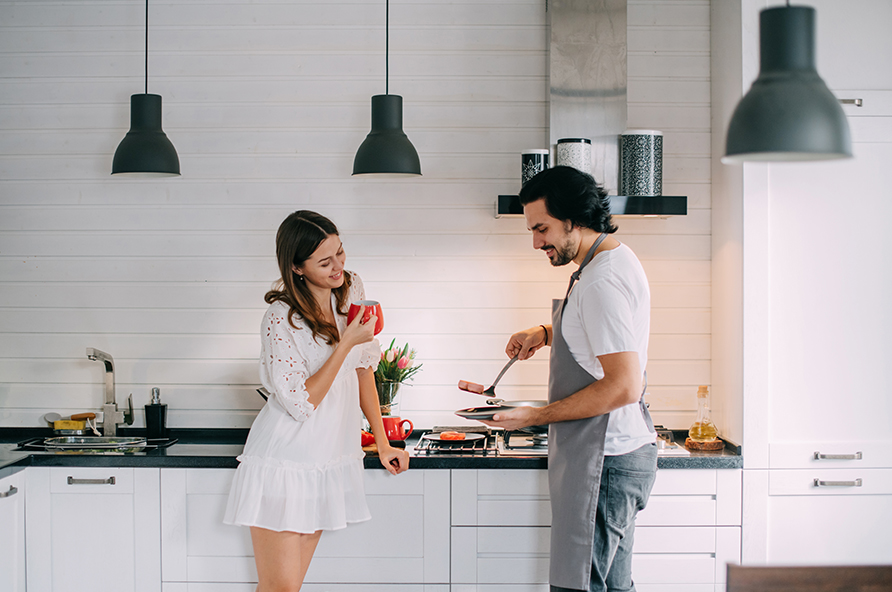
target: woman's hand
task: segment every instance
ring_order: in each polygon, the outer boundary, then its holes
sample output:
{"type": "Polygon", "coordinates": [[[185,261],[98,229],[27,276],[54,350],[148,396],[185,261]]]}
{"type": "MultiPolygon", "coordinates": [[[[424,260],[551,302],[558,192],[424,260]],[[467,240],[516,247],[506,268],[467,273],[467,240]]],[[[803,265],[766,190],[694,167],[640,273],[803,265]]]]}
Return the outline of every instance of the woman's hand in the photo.
{"type": "Polygon", "coordinates": [[[348,324],[341,338],[341,343],[350,347],[370,342],[374,339],[374,330],[376,325],[377,319],[376,315],[371,315],[367,321],[363,324],[362,319],[366,310],[367,306],[362,306],[359,312],[350,324],[348,324]]]}
{"type": "Polygon", "coordinates": [[[403,449],[395,448],[388,445],[378,446],[378,455],[381,463],[391,474],[395,475],[407,471],[409,464],[409,454],[403,449]]]}
{"type": "Polygon", "coordinates": [[[536,351],[545,345],[548,340],[547,328],[540,325],[518,332],[511,336],[505,350],[507,355],[512,358],[516,355],[520,361],[528,359],[534,355],[536,351]]]}

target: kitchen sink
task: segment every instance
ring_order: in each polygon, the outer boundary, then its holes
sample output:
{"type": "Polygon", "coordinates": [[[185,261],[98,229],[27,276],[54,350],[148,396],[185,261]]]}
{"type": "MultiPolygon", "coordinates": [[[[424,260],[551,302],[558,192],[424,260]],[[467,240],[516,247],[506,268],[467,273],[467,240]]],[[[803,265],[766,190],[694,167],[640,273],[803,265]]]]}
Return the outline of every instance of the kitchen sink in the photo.
{"type": "Polygon", "coordinates": [[[59,437],[46,438],[43,443],[47,450],[84,450],[88,449],[107,450],[116,450],[140,448],[144,448],[147,444],[146,438],[138,437],[97,437],[75,436],[63,436],[59,437]]]}
{"type": "Polygon", "coordinates": [[[148,440],[144,437],[132,436],[100,437],[72,436],[64,436],[60,437],[34,438],[18,443],[17,450],[44,451],[59,454],[79,454],[102,455],[123,454],[144,452],[173,445],[178,440],[169,438],[148,440]]]}

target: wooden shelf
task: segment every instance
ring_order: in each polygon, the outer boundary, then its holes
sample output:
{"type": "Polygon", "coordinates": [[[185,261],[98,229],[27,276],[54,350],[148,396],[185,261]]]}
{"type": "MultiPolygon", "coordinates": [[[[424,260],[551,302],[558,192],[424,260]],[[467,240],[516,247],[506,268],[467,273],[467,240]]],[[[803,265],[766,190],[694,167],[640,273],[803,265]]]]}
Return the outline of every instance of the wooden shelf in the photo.
{"type": "MultiPolygon", "coordinates": [[[[620,196],[610,195],[611,215],[618,216],[666,217],[687,214],[687,196],[620,196]]],[[[517,195],[499,195],[496,205],[496,218],[511,216],[523,216],[523,211],[517,195]]]]}

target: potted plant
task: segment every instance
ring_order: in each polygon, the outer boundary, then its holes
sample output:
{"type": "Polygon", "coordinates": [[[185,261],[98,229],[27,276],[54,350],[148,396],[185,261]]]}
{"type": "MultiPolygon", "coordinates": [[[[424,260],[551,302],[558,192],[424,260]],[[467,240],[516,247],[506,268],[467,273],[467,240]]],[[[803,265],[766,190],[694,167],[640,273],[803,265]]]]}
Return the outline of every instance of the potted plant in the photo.
{"type": "Polygon", "coordinates": [[[416,350],[410,349],[408,343],[401,347],[395,345],[395,338],[382,354],[375,372],[376,386],[382,415],[393,415],[397,404],[397,398],[400,385],[414,376],[421,368],[422,364],[415,365],[416,350]]]}

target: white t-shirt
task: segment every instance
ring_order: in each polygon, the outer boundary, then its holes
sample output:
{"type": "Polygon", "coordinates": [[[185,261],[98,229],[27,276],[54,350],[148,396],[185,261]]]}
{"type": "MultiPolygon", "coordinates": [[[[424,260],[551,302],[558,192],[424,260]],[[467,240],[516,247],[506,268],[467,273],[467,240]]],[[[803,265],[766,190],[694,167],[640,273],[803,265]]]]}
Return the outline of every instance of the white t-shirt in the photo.
{"type": "MultiPolygon", "coordinates": [[[[617,248],[598,253],[585,268],[572,290],[562,318],[562,334],[576,362],[598,380],[604,377],[604,372],[597,356],[622,352],[637,352],[642,372],[646,369],[650,319],[650,292],[646,276],[639,260],[628,246],[622,244],[617,248]]],[[[605,443],[605,455],[610,456],[625,454],[655,440],[656,434],[650,431],[642,415],[638,401],[610,412],[605,443]]]]}

